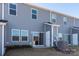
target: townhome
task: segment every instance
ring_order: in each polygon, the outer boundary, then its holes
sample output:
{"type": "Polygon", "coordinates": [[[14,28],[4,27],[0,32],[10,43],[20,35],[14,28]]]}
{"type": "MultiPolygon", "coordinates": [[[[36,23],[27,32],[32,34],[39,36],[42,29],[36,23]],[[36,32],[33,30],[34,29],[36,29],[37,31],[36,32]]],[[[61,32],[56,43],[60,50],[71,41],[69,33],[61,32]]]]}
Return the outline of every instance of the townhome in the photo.
{"type": "Polygon", "coordinates": [[[23,3],[0,3],[0,55],[4,55],[5,51],[6,48],[10,46],[13,46],[18,45],[16,46],[23,45],[29,45],[33,47],[34,48],[45,48],[52,47],[54,46],[53,42],[56,41],[60,40],[58,39],[61,38],[67,42],[71,45],[79,45],[78,39],[79,35],[78,36],[79,32],[79,18],[72,16],[57,12],[44,7],[36,6],[31,4],[23,3]]]}

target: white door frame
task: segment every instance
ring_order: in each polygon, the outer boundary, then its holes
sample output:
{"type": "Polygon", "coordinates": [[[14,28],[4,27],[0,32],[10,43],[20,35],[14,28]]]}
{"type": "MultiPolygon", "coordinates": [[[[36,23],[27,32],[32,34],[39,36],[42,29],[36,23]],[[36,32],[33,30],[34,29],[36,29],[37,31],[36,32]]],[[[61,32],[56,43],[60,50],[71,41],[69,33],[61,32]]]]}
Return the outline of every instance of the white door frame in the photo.
{"type": "Polygon", "coordinates": [[[5,52],[3,51],[5,51],[4,42],[4,33],[5,29],[4,28],[6,24],[7,23],[4,23],[0,22],[1,27],[2,31],[1,29],[2,33],[2,54],[3,56],[5,52]]]}
{"type": "MultiPolygon", "coordinates": [[[[32,46],[35,48],[37,48],[44,47],[44,43],[43,45],[35,45],[33,42],[33,38],[34,34],[33,33],[39,33],[37,34],[41,33],[45,33],[43,32],[32,31],[32,46]]],[[[38,37],[40,36],[38,35],[37,35],[38,37]]]]}
{"type": "MultiPolygon", "coordinates": [[[[58,29],[60,26],[61,25],[52,24],[51,27],[51,45],[53,48],[53,34],[54,36],[53,31],[54,26],[58,27],[57,28],[57,35],[58,33],[58,29]]],[[[58,36],[57,39],[58,41],[58,36]]]]}

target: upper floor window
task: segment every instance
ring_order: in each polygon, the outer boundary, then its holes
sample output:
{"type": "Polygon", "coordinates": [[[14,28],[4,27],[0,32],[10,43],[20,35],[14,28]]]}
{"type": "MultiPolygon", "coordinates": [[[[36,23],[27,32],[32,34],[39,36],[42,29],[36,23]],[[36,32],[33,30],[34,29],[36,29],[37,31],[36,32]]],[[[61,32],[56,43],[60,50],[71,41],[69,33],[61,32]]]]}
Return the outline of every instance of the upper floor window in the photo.
{"type": "Polygon", "coordinates": [[[10,3],[9,6],[9,14],[14,15],[16,15],[16,4],[14,4],[10,3]]]}
{"type": "Polygon", "coordinates": [[[36,9],[32,9],[32,19],[37,19],[37,10],[36,9]]]}
{"type": "Polygon", "coordinates": [[[56,14],[52,14],[51,17],[51,21],[54,23],[56,23],[56,14]]]}
{"type": "Polygon", "coordinates": [[[64,17],[63,20],[64,24],[67,24],[67,17],[64,17]]]}

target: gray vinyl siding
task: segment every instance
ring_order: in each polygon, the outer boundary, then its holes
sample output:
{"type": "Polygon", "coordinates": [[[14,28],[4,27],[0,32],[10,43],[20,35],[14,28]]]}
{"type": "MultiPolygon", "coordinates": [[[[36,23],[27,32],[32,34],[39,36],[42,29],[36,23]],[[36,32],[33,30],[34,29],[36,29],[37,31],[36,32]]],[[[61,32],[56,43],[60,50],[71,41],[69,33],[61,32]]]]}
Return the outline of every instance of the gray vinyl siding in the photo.
{"type": "Polygon", "coordinates": [[[2,4],[0,2],[0,19],[2,19],[2,4]]]}
{"type": "Polygon", "coordinates": [[[67,23],[68,24],[64,24],[63,20],[63,16],[62,19],[59,21],[58,21],[60,24],[59,31],[61,33],[66,34],[70,34],[70,30],[73,25],[74,21],[73,19],[68,18],[67,23]],[[60,22],[61,22],[62,23],[60,23],[60,22]]]}
{"type": "Polygon", "coordinates": [[[56,23],[54,24],[60,25],[59,29],[59,33],[65,34],[69,34],[70,33],[70,29],[74,24],[74,19],[66,16],[64,14],[63,16],[59,14],[56,14],[57,18],[56,16],[56,23]],[[66,17],[67,17],[67,24],[64,24],[63,18],[66,17]]]}
{"type": "Polygon", "coordinates": [[[31,34],[32,35],[31,33],[32,31],[43,32],[43,23],[50,21],[50,13],[48,11],[42,10],[38,8],[35,8],[36,9],[38,10],[38,19],[37,20],[30,18],[32,17],[31,14],[31,8],[34,8],[34,7],[29,6],[25,4],[17,4],[17,15],[16,16],[8,14],[8,4],[5,4],[5,19],[8,20],[8,34],[7,32],[8,36],[8,39],[6,40],[9,45],[12,44],[10,45],[15,44],[17,45],[18,43],[19,45],[22,44],[22,45],[25,44],[29,44],[33,42],[31,42],[32,40],[31,34]],[[11,42],[11,29],[18,29],[29,30],[29,37],[28,42],[11,42]]]}
{"type": "MultiPolygon", "coordinates": [[[[4,16],[5,20],[9,20],[8,21],[5,34],[5,45],[26,45],[31,44],[32,46],[32,33],[30,33],[34,31],[35,32],[44,32],[44,24],[45,22],[49,22],[50,20],[50,11],[49,11],[42,9],[36,7],[21,3],[17,4],[17,9],[16,16],[14,15],[10,15],[8,11],[10,11],[8,9],[8,5],[9,4],[5,3],[5,8],[4,6],[5,10],[5,18],[4,16]],[[29,32],[29,37],[27,42],[12,42],[11,39],[11,29],[17,29],[28,30],[29,32]],[[33,8],[38,10],[38,19],[36,20],[37,19],[32,19],[31,10],[33,8]],[[7,32],[7,36],[6,34],[7,32]]],[[[61,15],[56,13],[57,17],[57,21],[56,24],[61,26],[59,28],[59,33],[68,34],[70,33],[70,28],[74,25],[74,19],[70,17],[67,16],[67,21],[68,19],[67,24],[64,24],[63,21],[63,17],[66,15],[61,15]]],[[[76,21],[76,25],[79,26],[79,20],[75,20],[76,21]]]]}
{"type": "Polygon", "coordinates": [[[79,27],[79,19],[76,19],[75,22],[75,26],[78,27],[79,27]]]}

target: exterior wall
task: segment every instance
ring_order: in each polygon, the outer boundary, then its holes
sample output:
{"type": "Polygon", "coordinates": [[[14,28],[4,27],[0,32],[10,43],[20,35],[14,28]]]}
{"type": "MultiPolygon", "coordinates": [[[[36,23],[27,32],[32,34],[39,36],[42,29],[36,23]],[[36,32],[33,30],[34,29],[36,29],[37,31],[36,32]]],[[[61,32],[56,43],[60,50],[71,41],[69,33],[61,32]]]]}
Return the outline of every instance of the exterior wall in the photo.
{"type": "Polygon", "coordinates": [[[0,3],[0,19],[2,19],[2,3],[0,3]]]}
{"type": "MultiPolygon", "coordinates": [[[[2,54],[2,26],[0,24],[0,57],[2,54]]],[[[0,3],[0,21],[2,18],[2,3],[0,3]]]]}
{"type": "Polygon", "coordinates": [[[79,19],[76,19],[75,22],[75,26],[78,27],[79,27],[79,19]]]}
{"type": "Polygon", "coordinates": [[[9,15],[8,12],[8,4],[5,4],[5,19],[8,20],[8,25],[7,23],[8,28],[6,29],[8,33],[6,34],[8,35],[6,41],[6,45],[15,45],[13,44],[18,45],[22,44],[20,45],[26,44],[30,44],[32,40],[31,33],[31,31],[34,31],[43,32],[43,23],[50,21],[50,13],[48,11],[42,10],[38,8],[32,7],[25,4],[17,4],[17,15],[16,16],[12,15],[9,15]],[[29,38],[28,42],[12,42],[11,39],[11,29],[18,29],[29,30],[29,38]],[[31,14],[31,8],[39,9],[38,10],[38,19],[37,20],[30,18],[32,17],[31,14]]]}
{"type": "MultiPolygon", "coordinates": [[[[57,14],[56,14],[57,18],[56,16],[56,23],[54,24],[60,25],[59,29],[59,33],[68,34],[69,34],[70,30],[69,32],[70,28],[74,25],[74,19],[63,15],[57,14]],[[63,18],[66,17],[67,17],[67,24],[64,24],[63,18]]],[[[55,14],[55,13],[51,13],[54,14],[55,14]]]]}
{"type": "Polygon", "coordinates": [[[65,34],[70,34],[71,30],[70,32],[71,27],[74,25],[74,20],[70,18],[68,18],[67,24],[64,24],[63,19],[61,20],[63,21],[57,21],[59,22],[63,22],[61,23],[60,24],[59,32],[65,34]]]}
{"type": "MultiPolygon", "coordinates": [[[[50,12],[45,10],[41,9],[31,6],[21,3],[22,4],[17,4],[17,14],[16,12],[17,15],[16,16],[12,15],[10,15],[8,11],[10,11],[8,9],[8,5],[6,2],[4,6],[6,6],[3,8],[5,8],[4,12],[5,12],[4,16],[4,20],[8,20],[7,26],[5,26],[5,39],[4,37],[5,41],[5,46],[14,45],[27,45],[32,44],[32,36],[31,32],[33,31],[37,32],[35,31],[40,32],[44,32],[44,24],[45,22],[49,22],[50,20],[50,12]],[[29,37],[27,42],[12,42],[11,39],[11,29],[17,29],[28,30],[29,32],[29,37]],[[38,19],[37,20],[33,19],[32,18],[31,13],[31,9],[34,8],[38,10],[38,19]]],[[[61,26],[59,28],[59,33],[66,34],[70,34],[70,28],[74,27],[72,26],[79,27],[79,19],[75,19],[75,25],[74,23],[74,19],[70,17],[67,17],[68,21],[67,20],[67,24],[64,24],[63,20],[64,14],[63,16],[58,14],[56,14],[57,16],[57,20],[56,24],[61,26]]],[[[2,29],[1,31],[2,27],[0,25],[0,55],[3,55],[1,54],[2,52],[2,29]]],[[[0,21],[2,18],[2,5],[0,2],[0,21]]],[[[49,26],[47,26],[46,31],[50,31],[51,33],[51,27],[49,26]]],[[[44,35],[45,40],[44,38],[44,45],[46,43],[46,39],[45,41],[46,37],[44,35]]],[[[74,32],[79,33],[79,31],[75,30],[73,30],[74,32]]]]}
{"type": "MultiPolygon", "coordinates": [[[[71,28],[76,25],[75,24],[77,25],[79,25],[78,23],[77,24],[76,23],[74,24],[74,20],[76,21],[79,21],[79,20],[77,20],[73,18],[64,15],[56,14],[57,18],[56,18],[56,24],[61,26],[58,28],[58,33],[62,33],[62,36],[65,41],[68,42],[69,44],[72,44],[70,43],[72,41],[72,37],[71,37],[71,28]],[[67,17],[67,23],[65,25],[63,20],[64,17],[67,17]]],[[[54,13],[53,13],[54,14],[54,13]]]]}
{"type": "MultiPolygon", "coordinates": [[[[16,16],[12,15],[10,15],[8,11],[10,11],[8,9],[8,5],[9,4],[5,3],[5,12],[4,10],[5,14],[5,17],[4,15],[5,20],[8,20],[8,23],[5,30],[6,30],[5,33],[5,45],[25,45],[32,44],[32,34],[31,33],[32,31],[43,32],[44,28],[44,26],[43,26],[45,22],[49,22],[50,20],[50,12],[49,11],[38,8],[28,5],[22,3],[20,4],[21,3],[17,4],[17,14],[16,12],[17,15],[16,16]],[[27,42],[12,42],[11,39],[11,29],[16,29],[29,30],[29,38],[27,42]],[[31,11],[32,7],[33,8],[38,10],[38,19],[37,20],[33,19],[32,20],[31,11]],[[6,34],[7,32],[7,36],[6,34]]],[[[64,15],[61,15],[56,13],[57,17],[57,23],[55,24],[60,25],[59,29],[59,33],[66,34],[70,34],[70,29],[73,25],[74,27],[74,19],[70,18],[72,17],[67,17],[68,21],[67,20],[67,24],[64,24],[63,19],[64,15]]],[[[75,20],[76,24],[77,27],[79,24],[78,25],[79,21],[79,20],[75,20]]]]}

